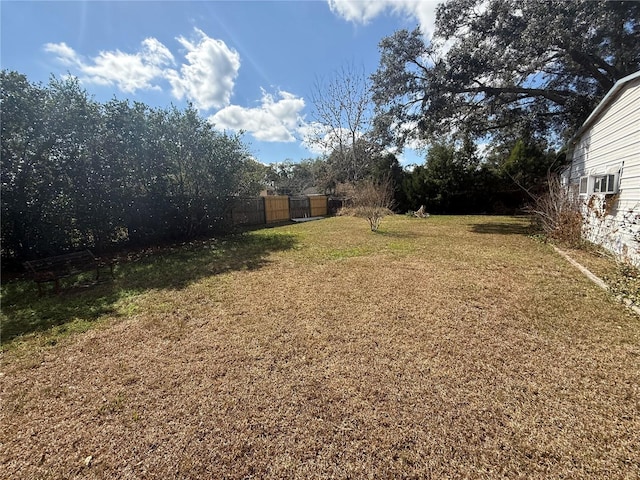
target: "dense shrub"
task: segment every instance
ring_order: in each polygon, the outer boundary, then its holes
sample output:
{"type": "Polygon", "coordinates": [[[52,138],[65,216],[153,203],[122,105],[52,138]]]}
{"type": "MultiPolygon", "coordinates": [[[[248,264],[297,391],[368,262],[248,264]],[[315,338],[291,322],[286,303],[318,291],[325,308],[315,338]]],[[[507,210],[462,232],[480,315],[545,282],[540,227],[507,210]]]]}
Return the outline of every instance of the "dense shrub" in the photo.
{"type": "Polygon", "coordinates": [[[186,239],[210,233],[218,227],[231,195],[243,193],[244,171],[251,161],[239,137],[220,133],[191,106],[185,109],[154,109],[140,103],[116,100],[101,104],[89,97],[75,79],[51,80],[48,85],[31,84],[25,76],[15,72],[1,71],[1,99],[2,257],[20,260],[60,253],[81,248],[91,248],[99,252],[123,243],[146,245],[168,240],[186,239]]]}

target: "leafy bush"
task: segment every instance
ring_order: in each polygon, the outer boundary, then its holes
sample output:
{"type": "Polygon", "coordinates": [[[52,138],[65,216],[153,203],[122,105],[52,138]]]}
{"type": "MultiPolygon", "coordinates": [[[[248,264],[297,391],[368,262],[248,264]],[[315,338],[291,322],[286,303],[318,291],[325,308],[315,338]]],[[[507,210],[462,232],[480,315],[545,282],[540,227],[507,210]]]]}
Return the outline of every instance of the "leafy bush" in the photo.
{"type": "Polygon", "coordinates": [[[98,252],[124,244],[140,246],[194,238],[217,230],[233,195],[247,193],[247,171],[252,165],[245,147],[238,137],[220,133],[191,106],[185,109],[154,109],[142,104],[114,99],[104,104],[94,101],[75,79],[53,80],[47,85],[33,84],[17,72],[1,71],[0,75],[2,211],[2,258],[16,261],[52,255],[83,248],[91,248],[98,252]]]}

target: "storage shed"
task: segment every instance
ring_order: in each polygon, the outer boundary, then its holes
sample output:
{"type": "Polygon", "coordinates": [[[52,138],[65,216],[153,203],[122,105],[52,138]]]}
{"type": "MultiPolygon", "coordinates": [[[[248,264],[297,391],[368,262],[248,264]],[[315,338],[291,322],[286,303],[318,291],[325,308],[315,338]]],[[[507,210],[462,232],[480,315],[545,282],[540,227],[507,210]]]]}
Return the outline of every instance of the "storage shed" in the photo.
{"type": "Polygon", "coordinates": [[[640,266],[640,71],[619,80],[595,109],[575,135],[569,145],[570,166],[563,175],[570,185],[574,186],[581,198],[585,220],[585,238],[612,251],[621,258],[640,266]]]}

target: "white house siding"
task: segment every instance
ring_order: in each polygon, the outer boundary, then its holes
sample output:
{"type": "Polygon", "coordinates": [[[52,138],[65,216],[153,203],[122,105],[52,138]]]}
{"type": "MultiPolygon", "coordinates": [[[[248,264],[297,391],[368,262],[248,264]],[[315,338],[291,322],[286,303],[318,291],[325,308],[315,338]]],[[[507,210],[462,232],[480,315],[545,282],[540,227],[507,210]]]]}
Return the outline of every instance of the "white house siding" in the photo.
{"type": "Polygon", "coordinates": [[[598,175],[620,171],[619,184],[619,195],[611,197],[600,194],[584,196],[584,211],[586,219],[585,232],[588,239],[603,246],[640,267],[640,72],[619,81],[579,131],[574,140],[571,168],[569,174],[570,183],[579,185],[580,177],[588,175],[598,175]]]}

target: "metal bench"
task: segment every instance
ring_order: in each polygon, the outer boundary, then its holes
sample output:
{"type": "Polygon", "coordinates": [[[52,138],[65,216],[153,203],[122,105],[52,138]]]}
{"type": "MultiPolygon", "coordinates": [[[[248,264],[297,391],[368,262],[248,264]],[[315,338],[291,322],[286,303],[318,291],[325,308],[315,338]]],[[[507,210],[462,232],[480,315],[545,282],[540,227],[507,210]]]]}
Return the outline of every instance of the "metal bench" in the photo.
{"type": "Polygon", "coordinates": [[[100,268],[108,265],[112,278],[113,276],[113,263],[100,260],[95,257],[92,252],[87,250],[36,260],[28,261],[24,263],[25,268],[31,273],[33,280],[37,283],[39,295],[42,296],[42,284],[48,282],[55,282],[55,292],[60,294],[60,279],[95,269],[96,273],[96,283],[100,278],[100,268]]]}

